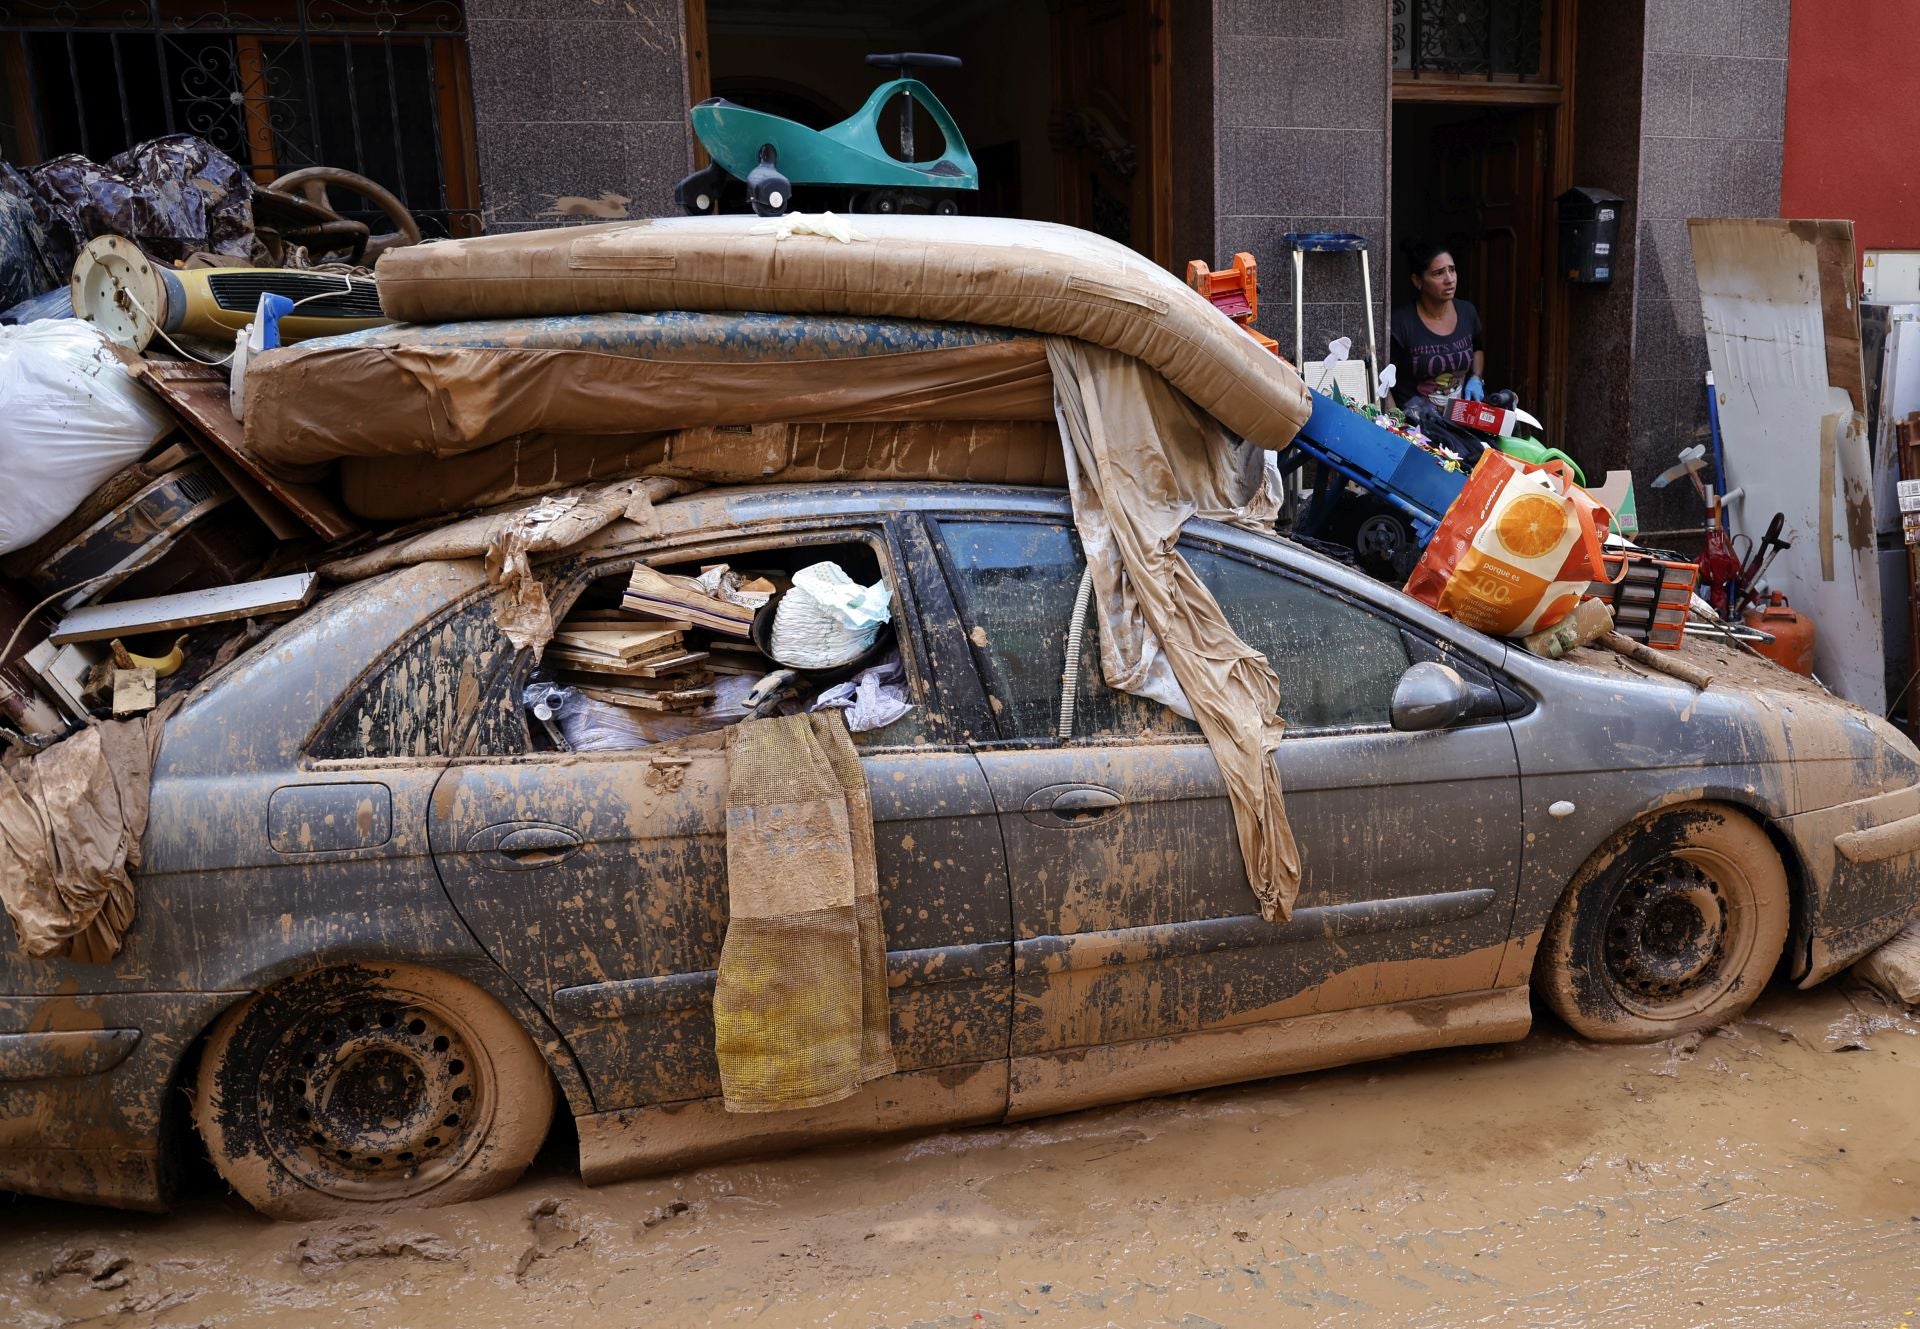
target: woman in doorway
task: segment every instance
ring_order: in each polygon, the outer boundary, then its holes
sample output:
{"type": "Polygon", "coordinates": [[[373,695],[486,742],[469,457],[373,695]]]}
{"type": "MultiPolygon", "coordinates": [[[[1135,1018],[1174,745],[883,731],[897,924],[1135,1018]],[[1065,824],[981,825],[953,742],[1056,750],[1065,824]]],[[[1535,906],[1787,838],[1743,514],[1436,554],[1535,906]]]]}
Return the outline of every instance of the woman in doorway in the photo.
{"type": "Polygon", "coordinates": [[[1390,357],[1395,369],[1394,401],[1408,405],[1415,398],[1456,393],[1470,400],[1484,400],[1484,356],[1481,321],[1473,304],[1456,298],[1458,276],[1454,258],[1445,247],[1417,238],[1401,246],[1416,297],[1415,301],[1395,309],[1390,317],[1390,357]]]}

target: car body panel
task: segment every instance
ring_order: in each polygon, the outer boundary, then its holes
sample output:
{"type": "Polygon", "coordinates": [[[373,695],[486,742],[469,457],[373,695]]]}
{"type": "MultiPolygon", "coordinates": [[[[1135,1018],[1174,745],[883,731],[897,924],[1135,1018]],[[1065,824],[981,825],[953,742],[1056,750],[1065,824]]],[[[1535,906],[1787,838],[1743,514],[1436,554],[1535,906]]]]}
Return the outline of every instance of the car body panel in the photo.
{"type": "Polygon", "coordinates": [[[1193,536],[1297,575],[1383,614],[1512,703],[1505,717],[1434,734],[1363,733],[1285,738],[1279,760],[1307,870],[1297,914],[1285,925],[1255,919],[1207,749],[1191,740],[1121,750],[1002,743],[921,514],[1063,520],[1069,507],[1058,492],[957,485],[821,485],[709,491],[657,506],[645,525],[623,520],[543,565],[558,589],[636,552],[835,528],[884,529],[902,581],[911,669],[928,724],[915,747],[862,750],[875,797],[895,1032],[906,1069],[829,1108],[745,1119],[718,1109],[703,1024],[724,918],[718,757],[690,757],[672,810],[648,782],[659,752],[566,757],[494,749],[525,664],[502,646],[478,560],[421,565],[334,592],[201,686],[169,724],[156,767],[136,920],[121,956],[101,967],[22,958],[0,921],[0,1036],[138,1031],[120,1062],[121,1036],[6,1045],[47,1076],[0,1079],[0,1186],[140,1208],[165,1204],[164,1124],[195,1041],[225,1008],[284,977],[339,962],[431,964],[480,984],[515,1015],[545,1055],[581,1128],[583,1169],[591,1180],[808,1140],[1017,1116],[1449,1043],[1519,1036],[1537,937],[1575,870],[1620,825],[1658,806],[1702,798],[1737,804],[1770,827],[1796,886],[1794,973],[1810,982],[1851,961],[1911,916],[1920,864],[1920,754],[1872,717],[1820,696],[1730,682],[1702,692],[1632,670],[1539,660],[1454,624],[1388,587],[1281,541],[1196,521],[1193,536]],[[620,818],[613,842],[684,869],[664,914],[615,876],[584,875],[579,898],[467,862],[472,837],[513,820],[565,825],[591,811],[620,818]],[[1173,795],[1102,841],[1028,818],[1031,796],[1059,784],[1173,795]],[[335,732],[375,734],[400,755],[345,758],[319,751],[335,732]],[[519,806],[531,771],[578,776],[558,805],[519,806]],[[1037,880],[1053,864],[1080,875],[1079,895],[1037,880]],[[1194,837],[1192,863],[1166,854],[1165,836],[1194,837]],[[647,936],[665,918],[689,935],[647,936]],[[513,935],[538,925],[539,947],[513,935]]]}

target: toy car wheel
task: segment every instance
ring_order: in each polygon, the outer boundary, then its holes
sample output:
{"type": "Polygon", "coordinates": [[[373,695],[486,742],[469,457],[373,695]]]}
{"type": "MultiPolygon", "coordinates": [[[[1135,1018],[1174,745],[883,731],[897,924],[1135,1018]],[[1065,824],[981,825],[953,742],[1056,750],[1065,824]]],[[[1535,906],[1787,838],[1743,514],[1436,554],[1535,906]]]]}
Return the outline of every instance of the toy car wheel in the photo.
{"type": "Polygon", "coordinates": [[[1548,924],[1536,964],[1535,984],[1550,1006],[1575,1032],[1602,1042],[1650,1041],[1724,1024],[1756,1000],[1780,957],[1788,929],[1790,908],[1786,870],[1763,828],[1732,807],[1694,803],[1654,814],[1615,834],[1581,869],[1548,924]]]}
{"type": "Polygon", "coordinates": [[[879,190],[867,196],[866,212],[883,215],[895,215],[901,211],[901,198],[896,192],[889,190],[879,190]]]}
{"type": "Polygon", "coordinates": [[[934,209],[935,215],[948,216],[958,215],[960,209],[957,201],[950,198],[942,198],[936,202],[934,209]]]}
{"type": "Polygon", "coordinates": [[[487,1195],[514,1181],[538,1151],[551,1121],[553,1096],[546,1062],[519,1023],[480,988],[453,976],[413,966],[355,966],[318,971],[260,993],[227,1012],[216,1025],[202,1054],[194,1102],[195,1122],[222,1177],[253,1206],[274,1218],[305,1219],[377,1212],[400,1206],[440,1205],[487,1195]]]}

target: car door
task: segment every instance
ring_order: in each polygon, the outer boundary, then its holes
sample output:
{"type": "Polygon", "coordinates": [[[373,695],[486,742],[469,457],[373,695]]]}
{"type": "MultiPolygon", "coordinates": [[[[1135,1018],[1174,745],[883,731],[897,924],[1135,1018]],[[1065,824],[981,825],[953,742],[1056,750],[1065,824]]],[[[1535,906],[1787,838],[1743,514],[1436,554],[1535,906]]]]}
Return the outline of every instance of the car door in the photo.
{"type": "MultiPolygon", "coordinates": [[[[597,1107],[603,1110],[704,1098],[719,1093],[710,1004],[727,920],[724,732],[624,751],[562,753],[529,751],[515,687],[481,741],[487,749],[452,764],[435,791],[431,824],[432,849],[447,890],[476,935],[549,1016],[579,1057],[597,1107]]],[[[892,584],[914,712],[886,729],[855,736],[872,796],[896,1058],[900,1072],[998,1061],[1006,1057],[1011,964],[1006,877],[992,801],[977,761],[962,744],[946,741],[943,715],[916,634],[913,592],[891,570],[897,563],[882,525],[715,539],[671,556],[722,561],[773,540],[863,542],[875,548],[892,584]]],[[[623,580],[639,551],[581,574],[623,580]]]]}
{"type": "Polygon", "coordinates": [[[934,521],[974,658],[995,705],[1000,734],[976,747],[998,808],[1011,877],[1016,961],[1015,1059],[1492,987],[1510,920],[1522,845],[1515,749],[1492,680],[1464,658],[1449,658],[1483,685],[1477,717],[1443,733],[1396,733],[1387,713],[1395,683],[1416,658],[1437,656],[1444,647],[1362,600],[1315,581],[1253,544],[1187,540],[1182,549],[1242,637],[1266,654],[1281,678],[1287,731],[1276,757],[1304,868],[1296,912],[1289,923],[1264,922],[1246,878],[1221,774],[1197,728],[1160,706],[1107,689],[1099,674],[1097,630],[1084,630],[1073,737],[1058,738],[1063,661],[1083,559],[1067,521],[947,517],[934,521]]]}

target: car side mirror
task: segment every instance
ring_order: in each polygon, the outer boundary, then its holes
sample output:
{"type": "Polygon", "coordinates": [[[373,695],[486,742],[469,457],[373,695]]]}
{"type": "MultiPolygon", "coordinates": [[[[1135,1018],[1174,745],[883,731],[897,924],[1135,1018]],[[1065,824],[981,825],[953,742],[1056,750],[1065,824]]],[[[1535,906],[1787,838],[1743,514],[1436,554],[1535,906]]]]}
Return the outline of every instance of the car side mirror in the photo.
{"type": "Polygon", "coordinates": [[[1473,705],[1473,691],[1459,673],[1450,666],[1431,661],[1413,664],[1403,675],[1396,686],[1391,702],[1390,715],[1392,727],[1401,732],[1421,732],[1445,728],[1466,717],[1473,705]]]}

